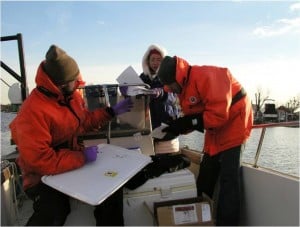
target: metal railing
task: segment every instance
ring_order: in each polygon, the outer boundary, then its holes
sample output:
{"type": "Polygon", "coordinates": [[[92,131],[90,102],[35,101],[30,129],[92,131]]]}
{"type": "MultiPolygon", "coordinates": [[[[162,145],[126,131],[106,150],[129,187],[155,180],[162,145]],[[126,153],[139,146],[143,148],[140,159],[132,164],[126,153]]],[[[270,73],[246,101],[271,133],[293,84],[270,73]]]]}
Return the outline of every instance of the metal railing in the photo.
{"type": "Polygon", "coordinates": [[[12,69],[1,60],[1,67],[6,71],[18,81],[21,83],[21,93],[23,102],[26,99],[27,95],[27,83],[25,65],[23,48],[22,35],[23,34],[18,33],[18,34],[11,36],[5,36],[1,37],[1,42],[6,41],[8,41],[17,40],[18,48],[19,59],[20,69],[20,74],[22,75],[19,75],[12,69]]]}
{"type": "Polygon", "coordinates": [[[255,156],[253,167],[258,168],[258,165],[257,165],[261,150],[261,149],[265,134],[267,128],[274,127],[299,127],[299,121],[290,121],[292,122],[288,122],[272,123],[261,124],[253,125],[252,129],[253,128],[260,128],[262,129],[258,145],[257,150],[255,156]]]}

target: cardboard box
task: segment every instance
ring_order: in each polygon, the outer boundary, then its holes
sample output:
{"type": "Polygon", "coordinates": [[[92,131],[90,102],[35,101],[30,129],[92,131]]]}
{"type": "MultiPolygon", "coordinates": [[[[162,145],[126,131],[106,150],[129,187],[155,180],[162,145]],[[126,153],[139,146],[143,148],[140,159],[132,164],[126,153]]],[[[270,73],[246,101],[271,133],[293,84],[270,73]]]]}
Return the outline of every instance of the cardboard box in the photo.
{"type": "Polygon", "coordinates": [[[212,206],[210,201],[201,197],[197,197],[195,198],[174,200],[154,203],[154,213],[156,221],[158,226],[183,226],[181,225],[188,226],[210,226],[214,225],[212,213],[212,206]]]}
{"type": "Polygon", "coordinates": [[[193,174],[187,169],[183,169],[172,173],[167,173],[160,176],[156,178],[150,179],[143,185],[139,187],[134,190],[131,190],[124,188],[124,218],[125,226],[153,226],[156,222],[154,216],[154,202],[158,202],[174,200],[186,198],[195,198],[197,195],[197,191],[195,179],[193,174]]]}

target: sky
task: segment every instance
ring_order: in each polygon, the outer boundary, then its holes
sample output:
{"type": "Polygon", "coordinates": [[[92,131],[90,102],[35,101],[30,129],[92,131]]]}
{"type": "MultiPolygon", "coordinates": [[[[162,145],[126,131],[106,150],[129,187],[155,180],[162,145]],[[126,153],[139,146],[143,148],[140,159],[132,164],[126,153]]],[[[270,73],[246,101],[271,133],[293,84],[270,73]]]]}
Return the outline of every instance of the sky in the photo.
{"type": "MultiPolygon", "coordinates": [[[[300,74],[300,1],[238,1],[233,1],[1,1],[1,36],[9,36],[22,33],[27,79],[30,92],[35,86],[35,77],[38,66],[44,60],[46,52],[52,44],[58,45],[77,61],[83,77],[87,84],[98,84],[117,83],[116,79],[128,66],[132,66],[139,75],[142,71],[142,58],[147,48],[152,44],[157,44],[165,48],[170,56],[176,55],[185,59],[192,65],[214,65],[228,68],[232,73],[244,86],[253,102],[255,102],[255,93],[259,91],[266,97],[273,99],[279,106],[296,97],[300,100],[300,87],[298,82],[300,74]]],[[[1,42],[1,60],[19,74],[19,64],[17,52],[17,43],[13,41],[1,42]]],[[[10,102],[7,95],[9,87],[1,80],[1,104],[6,104],[10,102]]],[[[17,82],[1,68],[1,79],[11,86],[17,82]]]]}

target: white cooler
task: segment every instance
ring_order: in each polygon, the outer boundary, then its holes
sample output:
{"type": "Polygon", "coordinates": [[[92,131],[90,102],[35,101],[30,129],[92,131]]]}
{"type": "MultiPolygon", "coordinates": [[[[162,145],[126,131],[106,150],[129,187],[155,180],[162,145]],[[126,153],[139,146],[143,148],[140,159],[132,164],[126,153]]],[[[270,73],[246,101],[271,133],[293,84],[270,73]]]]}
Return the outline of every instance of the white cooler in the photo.
{"type": "Polygon", "coordinates": [[[191,171],[187,169],[182,170],[178,171],[161,175],[160,177],[148,180],[145,184],[134,190],[124,189],[124,213],[125,225],[138,226],[144,226],[155,225],[154,217],[153,204],[155,202],[178,199],[197,197],[197,192],[195,178],[191,171]]]}

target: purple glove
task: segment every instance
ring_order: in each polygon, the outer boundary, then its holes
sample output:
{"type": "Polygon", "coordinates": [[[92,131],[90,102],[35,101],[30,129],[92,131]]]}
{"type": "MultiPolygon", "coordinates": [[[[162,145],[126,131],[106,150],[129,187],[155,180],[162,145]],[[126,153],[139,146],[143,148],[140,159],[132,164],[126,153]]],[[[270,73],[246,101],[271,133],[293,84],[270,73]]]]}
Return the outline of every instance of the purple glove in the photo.
{"type": "Polygon", "coordinates": [[[128,86],[120,86],[119,89],[122,95],[125,96],[127,95],[128,86]]]}
{"type": "Polygon", "coordinates": [[[125,112],[129,112],[132,107],[133,107],[133,103],[130,97],[127,98],[119,102],[112,107],[113,111],[114,111],[115,115],[119,115],[125,113],[125,112]]]}
{"type": "Polygon", "coordinates": [[[87,163],[95,161],[97,159],[98,147],[96,146],[89,146],[91,147],[86,147],[84,151],[84,154],[86,162],[87,163]]]}
{"type": "Polygon", "coordinates": [[[151,90],[152,94],[150,95],[154,98],[157,98],[161,96],[163,93],[163,88],[154,88],[152,89],[151,90]]]}

